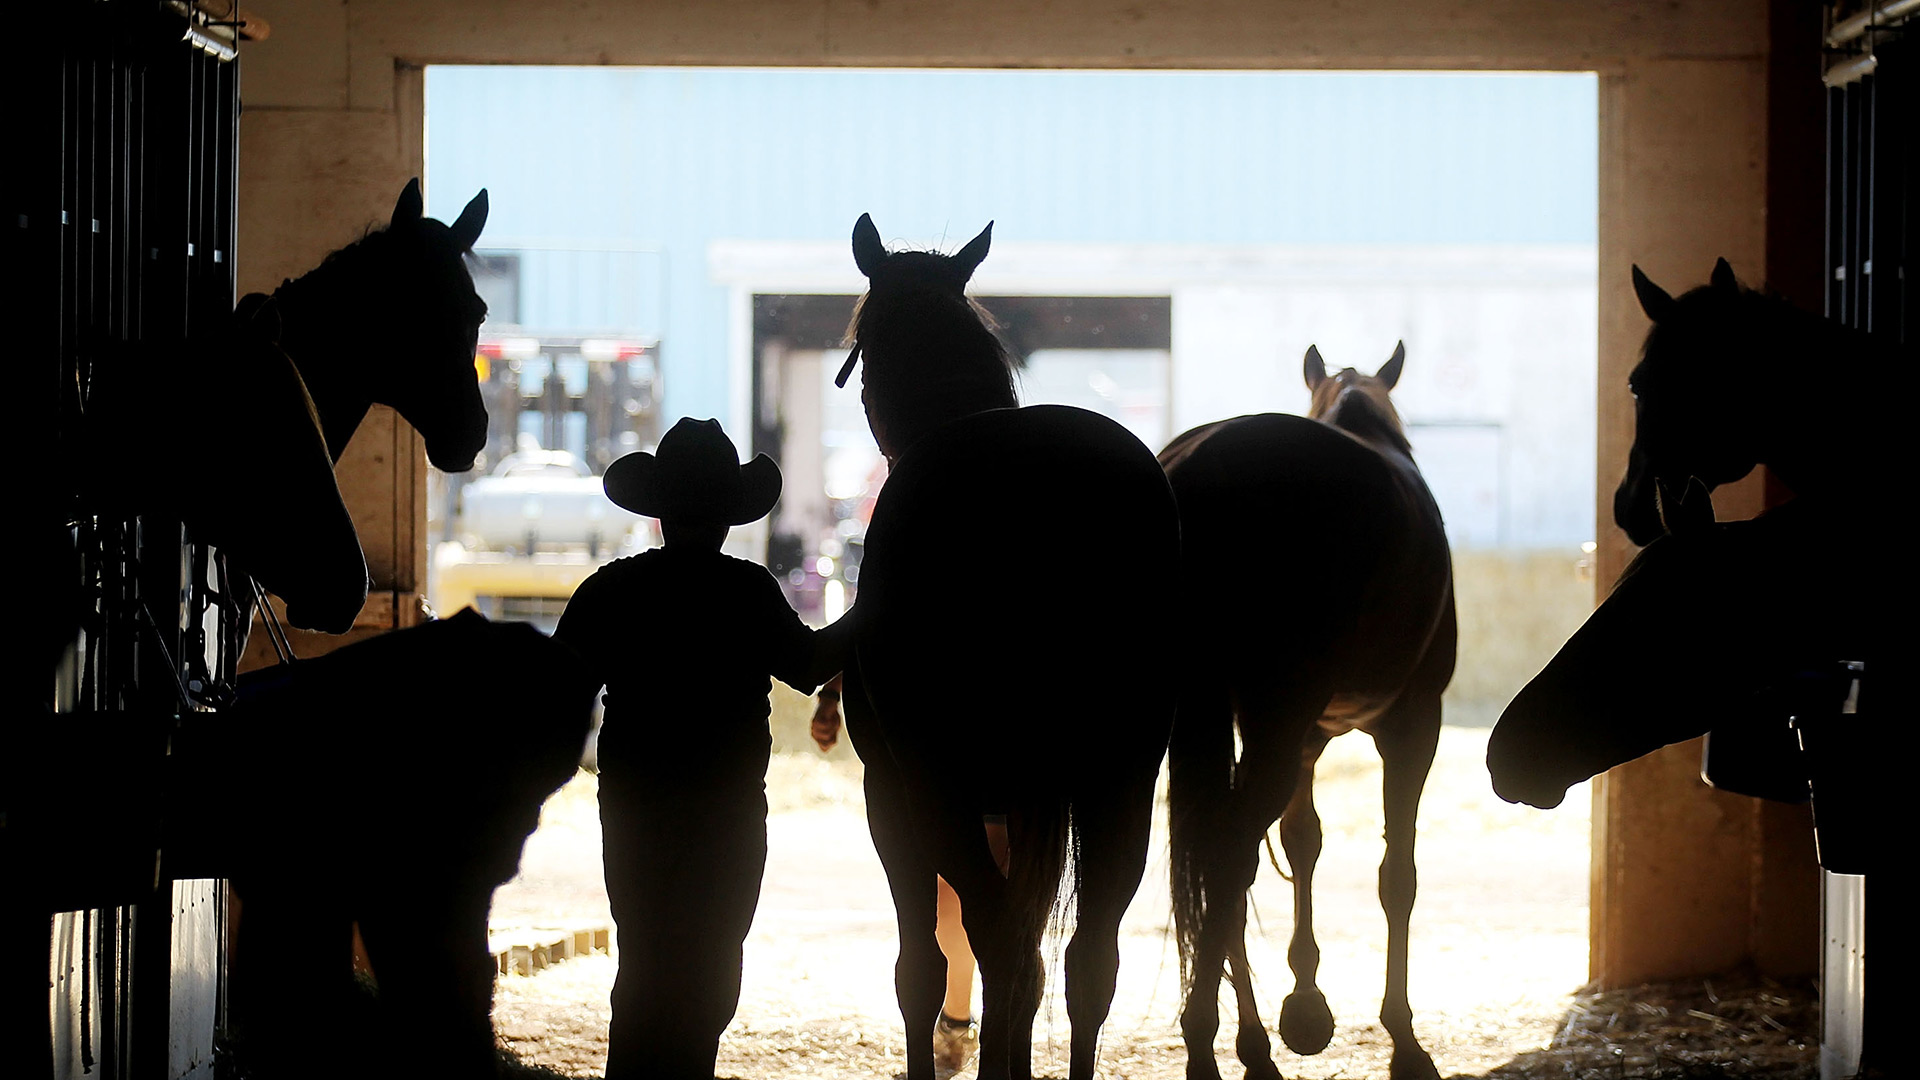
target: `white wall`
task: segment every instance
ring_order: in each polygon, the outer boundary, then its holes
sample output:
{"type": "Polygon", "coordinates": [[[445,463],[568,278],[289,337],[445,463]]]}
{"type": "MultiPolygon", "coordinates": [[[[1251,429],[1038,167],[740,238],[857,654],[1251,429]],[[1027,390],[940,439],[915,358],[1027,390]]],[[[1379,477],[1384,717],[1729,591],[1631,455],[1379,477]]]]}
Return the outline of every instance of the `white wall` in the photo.
{"type": "MultiPolygon", "coordinates": [[[[1596,254],[1593,248],[1313,248],[998,244],[974,280],[975,293],[1010,295],[1163,295],[1172,297],[1171,432],[1251,411],[1305,412],[1308,400],[1300,369],[1306,346],[1316,343],[1329,366],[1377,370],[1404,339],[1409,358],[1395,398],[1458,547],[1573,547],[1593,538],[1597,338],[1596,254]]],[[[713,280],[732,288],[739,308],[755,293],[859,292],[864,285],[842,245],[722,241],[708,250],[713,280]]],[[[737,379],[747,371],[750,327],[737,324],[729,349],[737,379]]]]}

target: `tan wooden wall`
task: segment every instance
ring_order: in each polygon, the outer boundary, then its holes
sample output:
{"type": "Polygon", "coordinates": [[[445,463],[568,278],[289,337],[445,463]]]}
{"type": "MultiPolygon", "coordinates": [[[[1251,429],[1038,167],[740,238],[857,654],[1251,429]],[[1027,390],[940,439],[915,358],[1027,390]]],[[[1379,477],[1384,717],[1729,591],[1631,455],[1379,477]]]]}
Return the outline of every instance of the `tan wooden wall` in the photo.
{"type": "MultiPolygon", "coordinates": [[[[1819,216],[1818,191],[1782,181],[1800,154],[1819,154],[1818,129],[1783,123],[1769,87],[1818,96],[1817,68],[1778,63],[1772,11],[1804,6],[1769,0],[1382,0],[1335,5],[1324,0],[941,0],[708,0],[704,3],[592,0],[537,5],[518,0],[251,0],[273,33],[247,50],[244,66],[239,267],[242,291],[270,288],[385,217],[402,182],[423,170],[423,66],[431,63],[1015,66],[1592,70],[1600,73],[1600,581],[1610,583],[1632,551],[1606,506],[1623,466],[1633,424],[1624,382],[1646,328],[1628,283],[1631,263],[1675,288],[1702,281],[1719,255],[1752,282],[1766,279],[1769,254],[1805,248],[1778,242],[1788,223],[1819,216]]],[[[1707,791],[1697,780],[1698,747],[1677,747],[1614,772],[1595,787],[1592,970],[1606,984],[1723,970],[1751,959],[1774,971],[1810,970],[1815,949],[1813,864],[1802,815],[1707,791]]],[[[368,630],[412,622],[424,580],[424,462],[418,437],[383,411],[362,428],[341,468],[381,597],[364,618],[368,630]]],[[[1721,498],[1722,516],[1748,516],[1764,499],[1758,479],[1721,498]]]]}

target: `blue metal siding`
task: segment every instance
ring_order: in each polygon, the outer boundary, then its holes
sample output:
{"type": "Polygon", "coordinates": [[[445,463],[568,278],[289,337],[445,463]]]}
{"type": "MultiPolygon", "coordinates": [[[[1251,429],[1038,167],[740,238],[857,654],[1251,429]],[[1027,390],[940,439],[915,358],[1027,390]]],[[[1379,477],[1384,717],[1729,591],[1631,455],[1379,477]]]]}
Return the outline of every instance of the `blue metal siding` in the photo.
{"type": "Polygon", "coordinates": [[[707,280],[706,249],[710,239],[844,240],[859,212],[872,211],[885,237],[959,244],[992,218],[998,237],[1026,242],[1238,244],[1594,244],[1597,232],[1597,83],[1586,75],[876,71],[435,67],[428,72],[429,211],[449,219],[477,187],[491,188],[493,210],[482,245],[650,249],[593,259],[531,254],[524,264],[523,323],[544,328],[625,329],[661,336],[667,415],[723,415],[727,406],[725,291],[707,280]]]}

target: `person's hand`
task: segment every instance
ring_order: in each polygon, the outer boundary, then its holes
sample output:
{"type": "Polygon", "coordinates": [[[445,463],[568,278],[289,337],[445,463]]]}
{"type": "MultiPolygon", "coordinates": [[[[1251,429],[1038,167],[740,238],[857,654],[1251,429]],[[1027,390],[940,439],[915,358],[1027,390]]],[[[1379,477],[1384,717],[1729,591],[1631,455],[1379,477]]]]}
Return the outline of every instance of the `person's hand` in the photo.
{"type": "Polygon", "coordinates": [[[818,699],[811,723],[811,736],[824,754],[829,751],[837,744],[842,724],[841,708],[837,694],[830,697],[824,691],[818,699]]]}

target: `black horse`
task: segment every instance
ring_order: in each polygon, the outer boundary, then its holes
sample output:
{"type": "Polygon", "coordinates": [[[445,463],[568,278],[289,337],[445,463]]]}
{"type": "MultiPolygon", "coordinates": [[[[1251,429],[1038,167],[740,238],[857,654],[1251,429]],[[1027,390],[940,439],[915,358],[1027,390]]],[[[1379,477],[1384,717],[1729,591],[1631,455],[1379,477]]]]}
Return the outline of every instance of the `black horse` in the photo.
{"type": "Polygon", "coordinates": [[[283,283],[273,294],[285,325],[279,342],[297,366],[320,417],[329,451],[336,463],[372,404],[390,405],[424,437],[430,462],[446,472],[466,472],[485,443],[488,422],[475,371],[477,334],[487,312],[464,261],[485,224],[489,204],[486,190],[479,192],[451,225],[425,217],[418,179],[410,180],[399,197],[388,225],[336,251],[310,272],[283,283]]]}
{"type": "Polygon", "coordinates": [[[1261,839],[1276,820],[1294,877],[1295,931],[1288,953],[1297,988],[1283,1002],[1279,1026],[1285,1044],[1298,1053],[1316,1054],[1330,1042],[1334,1019],[1315,981],[1320,954],[1312,932],[1312,877],[1322,838],[1312,799],[1313,766],[1331,738],[1356,728],[1372,735],[1383,760],[1386,848],[1379,893],[1388,921],[1387,978],[1380,1019],[1394,1041],[1391,1075],[1397,1080],[1438,1076],[1413,1032],[1407,994],[1407,929],[1415,897],[1414,821],[1441,727],[1441,696],[1453,673],[1457,638],[1449,551],[1439,511],[1423,481],[1388,393],[1402,372],[1403,346],[1374,377],[1348,368],[1328,377],[1317,349],[1308,349],[1303,372],[1313,395],[1310,418],[1271,413],[1238,417],[1186,431],[1159,454],[1179,502],[1183,538],[1181,638],[1168,649],[1182,667],[1182,695],[1169,753],[1172,901],[1188,993],[1182,1023],[1192,1080],[1218,1080],[1212,1045],[1219,1022],[1218,988],[1223,962],[1229,965],[1240,1013],[1236,1049],[1250,1077],[1279,1076],[1253,995],[1244,942],[1247,891],[1255,876],[1261,839]]]}
{"type": "Polygon", "coordinates": [[[144,515],[184,521],[193,539],[224,550],[235,566],[286,601],[288,620],[298,627],[332,633],[349,630],[368,593],[367,571],[357,533],[342,500],[315,409],[292,362],[278,342],[281,332],[277,306],[258,294],[243,299],[231,322],[212,333],[178,341],[106,347],[95,354],[75,436],[77,511],[111,518],[144,515]]]}
{"type": "Polygon", "coordinates": [[[1884,564],[1894,553],[1885,540],[1836,526],[1818,500],[1797,499],[1749,521],[1716,523],[1704,484],[1695,480],[1684,495],[1660,499],[1664,530],[1630,563],[1605,601],[1505,709],[1489,740],[1488,765],[1497,795],[1543,808],[1559,805],[1569,786],[1667,745],[1692,739],[1730,721],[1785,728],[1791,715],[1838,710],[1836,661],[1864,658],[1900,616],[1896,591],[1860,587],[1861,568],[1884,564]]]}
{"type": "Polygon", "coordinates": [[[487,419],[474,368],[475,342],[485,311],[463,260],[485,224],[487,193],[480,191],[451,226],[424,217],[418,180],[406,184],[388,226],[329,255],[318,268],[266,295],[242,297],[229,327],[187,341],[100,348],[82,406],[76,483],[82,511],[112,515],[159,514],[184,519],[195,539],[225,550],[235,567],[287,602],[287,619],[297,627],[337,634],[350,629],[368,594],[364,556],[331,471],[373,402],[391,405],[423,434],[431,461],[450,472],[468,469],[486,439],[487,419]]]}
{"type": "Polygon", "coordinates": [[[1696,476],[1710,489],[1740,479],[1761,463],[1798,495],[1833,494],[1856,521],[1879,517],[1880,495],[1905,481],[1903,426],[1920,357],[1883,336],[1864,334],[1739,285],[1727,261],[1716,262],[1709,283],[1673,298],[1635,267],[1632,280],[1640,303],[1653,324],[1628,384],[1635,397],[1635,437],[1626,474],[1615,493],[1614,520],[1636,544],[1646,545],[1662,534],[1655,502],[1656,480],[1679,490],[1696,476]]]}
{"type": "Polygon", "coordinates": [[[870,826],[894,896],[901,942],[895,981],[906,1027],[910,1080],[933,1077],[932,1031],[944,992],[944,960],[934,937],[936,873],[955,887],[982,977],[981,1077],[1030,1077],[1032,1028],[1042,985],[1039,944],[1068,862],[1077,918],[1065,959],[1073,1079],[1090,1080],[1118,969],[1117,927],[1144,870],[1155,779],[1171,721],[1173,690],[1159,640],[1174,614],[1169,592],[1158,584],[1178,555],[1178,522],[1168,482],[1149,451],[1121,426],[1085,410],[1054,406],[1016,407],[1010,357],[963,289],[990,243],[986,231],[955,255],[887,250],[864,214],[854,230],[854,258],[871,285],[853,320],[854,356],[865,356],[862,396],[875,437],[894,467],[876,503],[863,562],[855,662],[846,677],[847,731],[863,761],[870,826]],[[1012,865],[1004,878],[985,839],[983,815],[1007,814],[1012,865]],[[1001,538],[992,569],[980,566],[983,535],[1001,538]]]}
{"type": "MultiPolygon", "coordinates": [[[[1864,548],[1891,551],[1906,527],[1892,493],[1907,486],[1903,427],[1920,355],[1888,334],[1864,334],[1740,285],[1725,259],[1716,261],[1709,283],[1673,298],[1634,267],[1633,285],[1652,326],[1629,383],[1635,399],[1635,434],[1626,475],[1615,492],[1615,520],[1636,544],[1645,544],[1662,534],[1654,494],[1661,483],[1679,492],[1695,479],[1708,489],[1743,477],[1759,463],[1790,490],[1802,513],[1823,520],[1826,529],[1864,548]]],[[[1754,716],[1729,711],[1714,726],[1703,768],[1711,783],[1736,792],[1793,801],[1806,798],[1805,765],[1788,731],[1754,716]]],[[[1899,664],[1890,637],[1860,657],[1882,677],[1899,664]]],[[[1749,583],[1756,591],[1774,588],[1774,576],[1761,573],[1749,583]]]]}
{"type": "Polygon", "coordinates": [[[573,651],[522,623],[493,623],[469,609],[454,616],[242,676],[238,701],[229,710],[187,716],[174,742],[163,845],[166,877],[231,877],[243,900],[231,1002],[252,1063],[260,1076],[337,1076],[354,1051],[331,1042],[350,1003],[353,924],[358,923],[378,983],[382,1029],[368,1068],[412,1074],[423,1052],[434,1076],[491,1077],[495,1052],[490,1017],[494,971],[486,937],[492,890],[512,877],[543,800],[575,773],[598,689],[573,651]]]}

